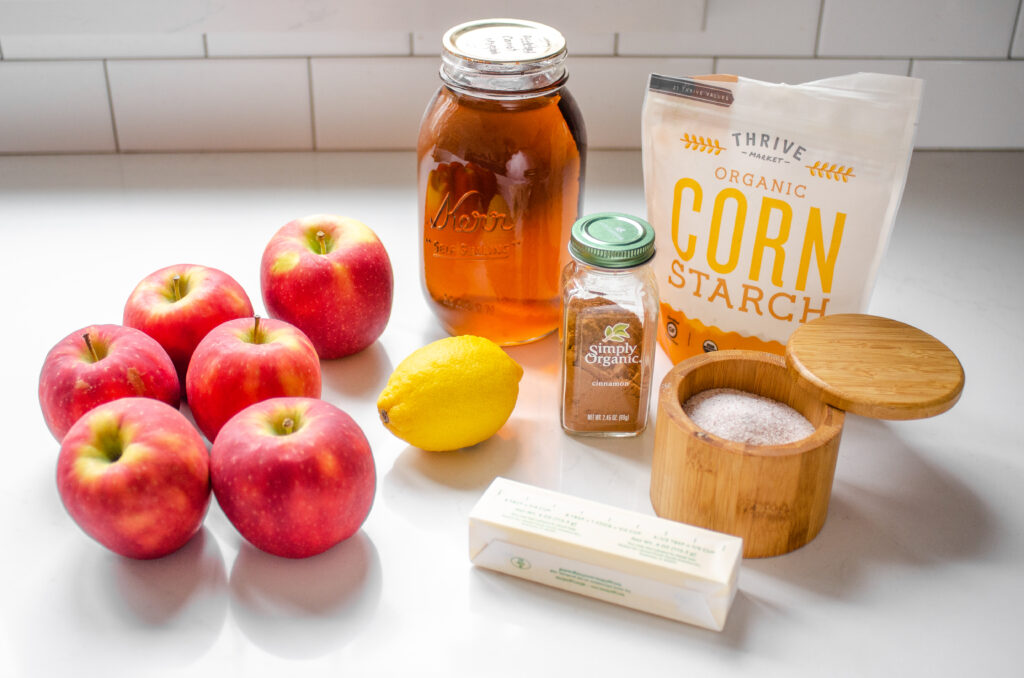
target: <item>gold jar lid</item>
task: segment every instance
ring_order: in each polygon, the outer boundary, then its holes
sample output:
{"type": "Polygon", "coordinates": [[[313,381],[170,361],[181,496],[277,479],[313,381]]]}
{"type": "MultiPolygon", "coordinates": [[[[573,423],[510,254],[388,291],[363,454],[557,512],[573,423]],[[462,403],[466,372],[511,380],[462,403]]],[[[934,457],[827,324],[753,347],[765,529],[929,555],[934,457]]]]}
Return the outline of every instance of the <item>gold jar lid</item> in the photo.
{"type": "Polygon", "coordinates": [[[447,31],[442,40],[443,49],[452,54],[469,60],[502,63],[535,61],[547,59],[564,52],[566,47],[564,38],[556,29],[537,22],[513,19],[487,19],[467,22],[454,27],[447,31]]]}
{"type": "Polygon", "coordinates": [[[563,85],[567,77],[564,62],[567,54],[565,40],[559,31],[549,26],[533,21],[500,18],[470,21],[449,29],[442,39],[442,53],[441,78],[449,86],[462,90],[501,94],[534,93],[554,89],[563,85]]]}

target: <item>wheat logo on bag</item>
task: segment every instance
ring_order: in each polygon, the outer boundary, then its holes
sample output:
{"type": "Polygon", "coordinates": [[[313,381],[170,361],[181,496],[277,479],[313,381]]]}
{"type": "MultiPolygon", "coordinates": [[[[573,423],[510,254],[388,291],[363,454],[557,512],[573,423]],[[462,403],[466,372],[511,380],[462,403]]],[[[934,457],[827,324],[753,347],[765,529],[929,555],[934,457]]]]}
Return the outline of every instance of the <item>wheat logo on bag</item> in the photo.
{"type": "Polygon", "coordinates": [[[727,75],[675,78],[652,74],[643,108],[643,159],[648,221],[655,227],[658,248],[654,266],[660,291],[661,313],[657,338],[673,362],[707,351],[740,348],[783,353],[786,340],[800,324],[827,314],[865,311],[906,180],[923,81],[907,77],[860,73],[797,85],[773,84],[727,75]]]}

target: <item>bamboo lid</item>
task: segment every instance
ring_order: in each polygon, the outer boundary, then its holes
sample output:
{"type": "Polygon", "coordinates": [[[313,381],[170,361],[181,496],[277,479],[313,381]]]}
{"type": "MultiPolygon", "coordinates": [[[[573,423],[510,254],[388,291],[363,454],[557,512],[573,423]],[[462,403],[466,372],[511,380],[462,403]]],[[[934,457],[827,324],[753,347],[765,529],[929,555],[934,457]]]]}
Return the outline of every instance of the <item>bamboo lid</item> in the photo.
{"type": "Polygon", "coordinates": [[[837,314],[816,319],[801,326],[792,334],[786,348],[786,360],[789,370],[804,386],[830,405],[855,414],[880,419],[905,420],[930,417],[950,409],[960,397],[964,383],[964,371],[954,353],[940,341],[919,329],[891,319],[859,314],[837,314]]]}

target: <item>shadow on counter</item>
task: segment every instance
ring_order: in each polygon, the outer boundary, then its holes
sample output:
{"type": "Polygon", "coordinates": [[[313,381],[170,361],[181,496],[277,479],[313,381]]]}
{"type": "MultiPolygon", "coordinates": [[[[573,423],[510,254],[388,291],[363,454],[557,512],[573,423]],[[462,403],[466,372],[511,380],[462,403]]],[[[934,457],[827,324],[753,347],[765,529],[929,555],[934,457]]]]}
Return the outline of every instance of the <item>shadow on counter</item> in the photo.
{"type": "Polygon", "coordinates": [[[376,612],[381,597],[382,573],[378,553],[371,539],[361,530],[347,540],[323,553],[309,558],[292,560],[267,554],[247,544],[243,544],[232,568],[229,582],[231,611],[239,627],[253,644],[274,655],[292,659],[307,659],[325,655],[344,646],[362,631],[376,612]]]}
{"type": "Polygon", "coordinates": [[[346,397],[355,398],[363,398],[375,400],[384,387],[393,369],[391,361],[386,351],[378,340],[371,345],[356,354],[333,360],[320,360],[321,372],[323,384],[346,397]]]}
{"type": "Polygon", "coordinates": [[[160,559],[132,560],[115,554],[76,534],[70,541],[68,552],[54,562],[37,564],[46,570],[39,576],[47,582],[31,607],[19,612],[19,624],[11,626],[12,665],[23,667],[16,675],[68,676],[81,674],[90,667],[102,667],[107,676],[134,676],[158,666],[166,668],[187,667],[211,649],[227,619],[228,599],[224,560],[216,539],[203,527],[183,548],[160,559]]]}
{"type": "Polygon", "coordinates": [[[817,537],[799,550],[772,558],[743,560],[743,567],[831,597],[848,598],[870,585],[872,571],[895,566],[920,570],[960,559],[975,559],[993,544],[993,518],[980,497],[970,487],[927,460],[926,455],[910,446],[898,436],[899,425],[848,415],[827,520],[817,537]],[[844,467],[856,465],[853,470],[844,473],[844,467]]]}

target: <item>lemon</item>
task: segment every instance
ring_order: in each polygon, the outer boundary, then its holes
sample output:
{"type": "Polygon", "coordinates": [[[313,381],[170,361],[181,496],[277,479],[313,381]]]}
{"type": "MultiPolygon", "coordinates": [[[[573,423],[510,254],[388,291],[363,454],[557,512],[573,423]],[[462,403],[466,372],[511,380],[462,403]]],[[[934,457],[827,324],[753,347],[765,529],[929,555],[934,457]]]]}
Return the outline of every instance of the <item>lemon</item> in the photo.
{"type": "Polygon", "coordinates": [[[502,427],[514,409],[523,368],[496,344],[488,339],[469,335],[446,338],[429,344],[413,352],[396,367],[376,404],[382,422],[396,436],[414,446],[431,451],[446,451],[474,445],[491,437],[502,427]]]}

